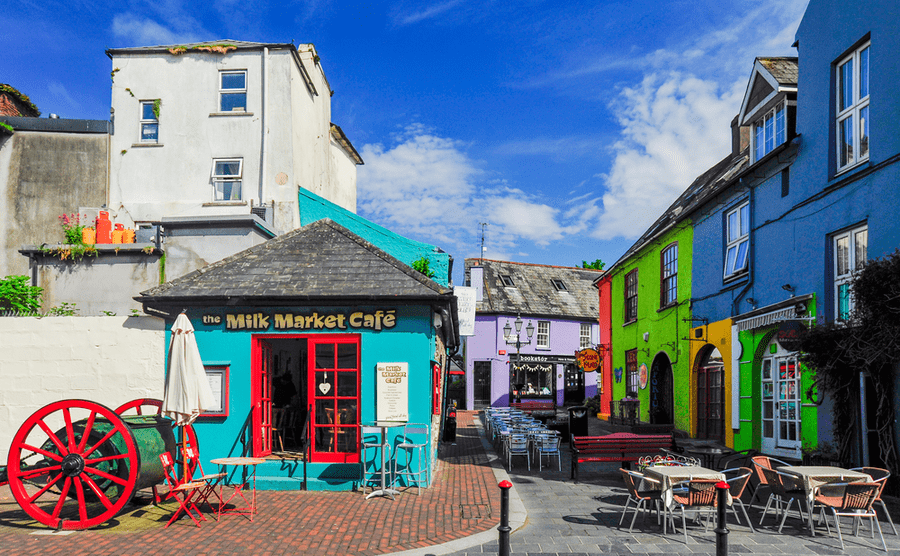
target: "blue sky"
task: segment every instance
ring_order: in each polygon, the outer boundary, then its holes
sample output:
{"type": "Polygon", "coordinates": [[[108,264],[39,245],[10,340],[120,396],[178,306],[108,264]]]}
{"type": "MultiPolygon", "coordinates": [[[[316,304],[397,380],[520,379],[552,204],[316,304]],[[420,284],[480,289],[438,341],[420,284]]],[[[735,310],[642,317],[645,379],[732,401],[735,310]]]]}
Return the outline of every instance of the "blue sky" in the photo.
{"type": "Polygon", "coordinates": [[[571,266],[599,258],[611,265],[683,189],[730,150],[730,121],[738,111],[755,56],[797,55],[791,44],[808,0],[727,0],[584,2],[458,0],[373,2],[217,0],[211,3],[128,0],[7,0],[0,16],[0,79],[30,96],[45,116],[52,112],[66,118],[106,119],[109,115],[111,66],[104,49],[222,39],[315,44],[332,88],[332,121],[342,127],[367,164],[360,167],[358,213],[403,235],[440,246],[455,258],[454,281],[460,283],[463,258],[479,256],[483,221],[486,258],[571,266]]]}

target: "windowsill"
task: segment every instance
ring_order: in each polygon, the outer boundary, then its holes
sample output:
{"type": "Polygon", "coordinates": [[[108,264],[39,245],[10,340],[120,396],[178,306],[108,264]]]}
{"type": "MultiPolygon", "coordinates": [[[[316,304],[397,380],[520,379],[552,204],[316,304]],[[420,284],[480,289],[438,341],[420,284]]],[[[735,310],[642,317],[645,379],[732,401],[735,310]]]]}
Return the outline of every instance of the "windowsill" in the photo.
{"type": "Polygon", "coordinates": [[[864,159],[853,164],[840,169],[836,172],[834,178],[836,179],[845,175],[860,167],[866,165],[869,161],[868,157],[864,159]]]}
{"type": "Polygon", "coordinates": [[[162,147],[165,145],[161,143],[153,143],[147,142],[145,143],[136,143],[131,145],[131,148],[143,148],[162,147]]]}
{"type": "Polygon", "coordinates": [[[200,206],[205,207],[210,207],[233,206],[245,206],[249,203],[246,201],[237,200],[239,201],[217,201],[204,203],[200,206]]]}
{"type": "Polygon", "coordinates": [[[747,278],[749,275],[749,271],[742,271],[741,273],[733,274],[723,279],[723,285],[729,285],[731,284],[747,278]]]}
{"type": "Polygon", "coordinates": [[[636,323],[638,319],[636,318],[635,318],[631,320],[623,323],[622,327],[623,327],[636,323]]]}
{"type": "Polygon", "coordinates": [[[253,116],[255,113],[244,111],[233,111],[229,112],[214,112],[209,114],[209,117],[238,117],[253,116]]]}
{"type": "Polygon", "coordinates": [[[657,311],[657,313],[660,313],[670,309],[677,306],[679,304],[676,302],[674,302],[667,305],[660,307],[657,311]]]}

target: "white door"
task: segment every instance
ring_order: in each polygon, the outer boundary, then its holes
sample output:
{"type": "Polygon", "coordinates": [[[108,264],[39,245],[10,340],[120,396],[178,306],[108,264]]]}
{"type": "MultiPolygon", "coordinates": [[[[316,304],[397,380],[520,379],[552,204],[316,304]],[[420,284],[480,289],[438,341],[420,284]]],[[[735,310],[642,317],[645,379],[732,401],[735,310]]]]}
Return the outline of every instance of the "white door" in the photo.
{"type": "Polygon", "coordinates": [[[762,452],[768,454],[799,458],[801,445],[800,430],[801,420],[800,367],[795,353],[785,350],[774,340],[770,345],[769,355],[763,359],[761,371],[762,433],[762,452]]]}

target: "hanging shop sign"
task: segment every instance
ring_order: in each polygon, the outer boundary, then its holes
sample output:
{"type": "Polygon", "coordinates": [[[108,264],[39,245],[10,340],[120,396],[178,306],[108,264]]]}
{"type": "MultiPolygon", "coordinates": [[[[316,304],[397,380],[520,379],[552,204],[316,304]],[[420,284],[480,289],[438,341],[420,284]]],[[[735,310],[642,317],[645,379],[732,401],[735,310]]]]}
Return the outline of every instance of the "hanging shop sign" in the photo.
{"type": "Polygon", "coordinates": [[[376,331],[394,328],[397,323],[396,308],[372,311],[352,311],[329,313],[314,311],[310,313],[290,312],[268,312],[262,311],[206,314],[202,315],[201,321],[204,325],[219,326],[224,325],[225,330],[280,330],[334,330],[365,329],[376,331]]]}
{"type": "Polygon", "coordinates": [[[600,353],[596,350],[591,348],[587,348],[576,352],[576,359],[580,368],[587,373],[596,371],[600,364],[600,353]]]}
{"type": "Polygon", "coordinates": [[[776,334],[776,338],[779,344],[787,351],[800,351],[801,343],[802,334],[806,331],[806,327],[801,321],[785,321],[780,324],[776,334]]]}
{"type": "Polygon", "coordinates": [[[642,389],[646,389],[648,382],[648,369],[646,364],[642,363],[639,367],[638,373],[639,383],[639,387],[642,389]]]}
{"type": "Polygon", "coordinates": [[[376,363],[376,420],[381,421],[408,421],[409,417],[408,389],[409,381],[408,362],[390,362],[388,363],[376,363]]]}

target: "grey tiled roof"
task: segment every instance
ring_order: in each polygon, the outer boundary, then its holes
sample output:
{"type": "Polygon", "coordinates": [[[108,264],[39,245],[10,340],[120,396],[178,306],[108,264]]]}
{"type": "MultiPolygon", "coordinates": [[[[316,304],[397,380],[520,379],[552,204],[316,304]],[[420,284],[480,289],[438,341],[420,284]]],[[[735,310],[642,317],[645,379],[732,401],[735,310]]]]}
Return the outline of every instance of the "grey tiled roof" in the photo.
{"type": "Polygon", "coordinates": [[[142,293],[134,299],[152,306],[192,302],[196,304],[215,304],[223,302],[256,304],[345,303],[364,301],[440,301],[452,297],[452,290],[437,283],[330,219],[324,219],[270,240],[142,293]]]}
{"type": "Polygon", "coordinates": [[[476,303],[476,313],[520,314],[524,315],[597,320],[598,316],[598,291],[592,283],[604,273],[596,270],[522,263],[473,258],[465,260],[466,275],[472,266],[482,266],[484,270],[484,290],[483,301],[476,303]],[[561,279],[568,291],[558,291],[550,280],[561,279]],[[504,286],[500,275],[509,275],[514,283],[514,287],[504,286]]]}
{"type": "Polygon", "coordinates": [[[761,63],[781,85],[797,85],[798,81],[798,57],[761,57],[757,60],[761,63]]]}

